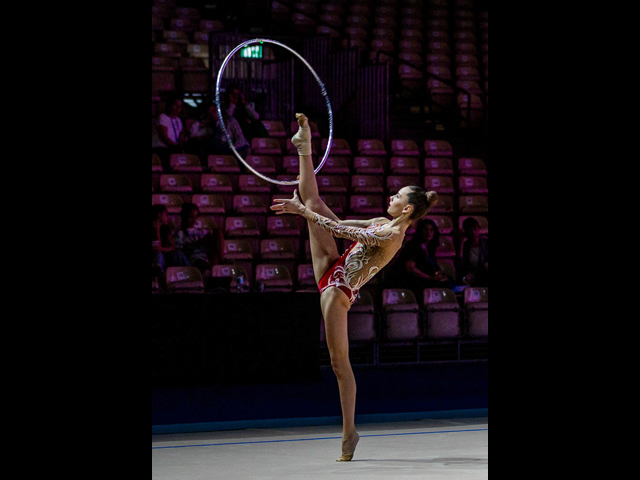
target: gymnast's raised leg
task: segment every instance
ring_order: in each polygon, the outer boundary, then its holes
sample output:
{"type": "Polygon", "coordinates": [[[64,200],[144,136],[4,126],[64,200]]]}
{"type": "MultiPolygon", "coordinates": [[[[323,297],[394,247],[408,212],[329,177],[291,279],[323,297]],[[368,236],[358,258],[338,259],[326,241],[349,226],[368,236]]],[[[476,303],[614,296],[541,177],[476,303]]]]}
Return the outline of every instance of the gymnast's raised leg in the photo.
{"type": "MultiPolygon", "coordinates": [[[[346,294],[336,287],[329,287],[321,295],[321,307],[324,320],[328,347],[331,358],[331,364],[338,381],[343,418],[343,428],[342,455],[337,461],[351,461],[359,438],[355,426],[356,383],[349,357],[349,346],[347,322],[347,314],[352,304],[346,294]]],[[[298,149],[300,166],[299,192],[301,201],[311,210],[335,221],[339,221],[338,217],[328,208],[319,195],[311,154],[311,133],[306,116],[302,114],[296,114],[299,125],[299,132],[293,137],[292,142],[298,149]]],[[[310,245],[315,278],[318,283],[324,275],[340,258],[333,235],[314,222],[308,221],[310,245]]]]}

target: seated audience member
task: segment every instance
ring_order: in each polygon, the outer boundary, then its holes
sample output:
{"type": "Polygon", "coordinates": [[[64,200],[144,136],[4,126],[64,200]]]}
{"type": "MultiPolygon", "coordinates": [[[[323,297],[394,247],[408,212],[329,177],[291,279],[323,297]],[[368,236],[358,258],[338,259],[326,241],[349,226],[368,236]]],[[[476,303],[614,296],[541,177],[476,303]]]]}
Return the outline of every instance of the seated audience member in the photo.
{"type": "Polygon", "coordinates": [[[237,85],[231,83],[226,89],[223,105],[223,110],[226,114],[235,118],[238,122],[246,139],[250,142],[253,138],[260,137],[270,137],[265,125],[260,121],[260,117],[252,105],[246,102],[243,94],[237,85]]]}
{"type": "Polygon", "coordinates": [[[469,217],[463,221],[463,228],[465,239],[462,250],[462,256],[460,264],[459,273],[463,283],[472,286],[488,286],[488,239],[480,235],[480,226],[476,219],[469,217]]]}
{"type": "Polygon", "coordinates": [[[152,205],[152,275],[159,272],[164,274],[167,266],[188,266],[189,262],[180,251],[176,251],[174,241],[168,221],[168,213],[165,205],[152,205]]]}
{"type": "Polygon", "coordinates": [[[453,288],[454,282],[439,266],[436,257],[436,251],[439,245],[439,232],[437,226],[432,220],[425,218],[418,222],[414,236],[406,243],[394,264],[387,283],[390,288],[404,288],[412,290],[417,298],[421,298],[424,289],[441,287],[448,288],[453,288]]]}
{"type": "Polygon", "coordinates": [[[179,230],[174,234],[175,244],[175,248],[183,253],[188,260],[190,265],[199,269],[206,281],[210,276],[212,267],[222,262],[223,237],[221,232],[218,228],[212,232],[194,227],[199,214],[199,209],[194,203],[184,203],[181,212],[181,225],[179,230]]]}
{"type": "Polygon", "coordinates": [[[187,133],[184,129],[181,117],[183,107],[182,100],[176,96],[171,96],[166,103],[165,111],[158,116],[156,128],[161,146],[156,148],[162,152],[159,155],[167,171],[169,166],[168,161],[170,154],[177,153],[184,153],[184,145],[188,137],[187,133]]]}
{"type": "MultiPolygon", "coordinates": [[[[228,144],[227,138],[224,134],[221,126],[218,111],[215,103],[211,102],[206,106],[204,114],[191,126],[189,149],[202,159],[206,159],[210,154],[227,155],[234,155],[228,144]]],[[[250,148],[249,143],[246,139],[236,119],[223,113],[225,127],[236,150],[244,159],[248,155],[250,148]]]]}

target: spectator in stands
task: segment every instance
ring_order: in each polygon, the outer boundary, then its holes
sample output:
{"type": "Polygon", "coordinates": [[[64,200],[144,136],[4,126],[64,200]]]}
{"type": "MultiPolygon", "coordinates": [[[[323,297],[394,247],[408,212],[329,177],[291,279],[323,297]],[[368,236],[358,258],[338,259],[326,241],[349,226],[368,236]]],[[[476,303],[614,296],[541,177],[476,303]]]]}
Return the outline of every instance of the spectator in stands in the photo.
{"type": "Polygon", "coordinates": [[[165,205],[152,205],[152,270],[156,273],[165,273],[167,266],[188,266],[189,262],[180,251],[175,250],[175,244],[169,224],[168,219],[168,213],[165,205]]]}
{"type": "Polygon", "coordinates": [[[455,282],[439,267],[436,256],[436,251],[440,243],[439,238],[439,231],[436,224],[430,219],[424,218],[417,223],[414,236],[406,243],[394,265],[389,281],[396,288],[404,288],[411,289],[418,299],[422,297],[422,293],[425,288],[453,288],[455,282]]]}
{"type": "Polygon", "coordinates": [[[163,167],[169,167],[168,162],[170,154],[175,153],[184,153],[184,145],[188,137],[187,133],[184,129],[181,117],[183,105],[182,100],[179,96],[172,96],[167,100],[165,111],[159,115],[156,127],[160,142],[164,147],[163,151],[161,146],[158,150],[162,150],[159,155],[163,163],[163,167]]]}
{"type": "Polygon", "coordinates": [[[476,219],[469,217],[463,221],[463,228],[465,239],[462,250],[461,265],[459,271],[463,283],[472,286],[488,286],[488,239],[480,235],[480,226],[476,219]]]}
{"type": "Polygon", "coordinates": [[[264,125],[260,120],[260,116],[255,110],[253,106],[245,101],[244,95],[236,84],[231,84],[226,88],[225,100],[223,103],[223,110],[227,115],[232,116],[237,120],[245,137],[250,143],[253,138],[260,137],[269,137],[269,133],[264,125]]]}
{"type": "MultiPolygon", "coordinates": [[[[222,129],[218,111],[215,103],[209,102],[205,108],[204,114],[192,125],[190,135],[189,149],[201,158],[206,159],[210,154],[229,155],[234,155],[228,144],[227,138],[224,134],[222,129]]],[[[243,133],[236,119],[223,113],[225,127],[236,150],[244,159],[249,154],[250,146],[243,133]]]]}
{"type": "Polygon", "coordinates": [[[196,228],[195,225],[199,215],[199,209],[194,203],[184,203],[181,212],[181,223],[180,230],[174,233],[175,247],[185,255],[191,265],[199,269],[205,281],[210,277],[212,267],[222,262],[222,255],[223,239],[222,232],[218,229],[211,232],[200,228],[196,228]]]}

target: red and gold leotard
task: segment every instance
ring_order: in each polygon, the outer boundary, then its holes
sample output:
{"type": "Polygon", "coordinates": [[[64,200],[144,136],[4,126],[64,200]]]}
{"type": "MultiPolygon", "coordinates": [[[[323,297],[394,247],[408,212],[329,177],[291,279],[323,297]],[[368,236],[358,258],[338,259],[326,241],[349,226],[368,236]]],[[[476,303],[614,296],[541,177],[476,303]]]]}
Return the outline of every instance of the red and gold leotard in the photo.
{"type": "Polygon", "coordinates": [[[397,251],[401,248],[404,235],[396,233],[384,224],[373,224],[366,228],[346,227],[318,214],[314,214],[313,221],[335,237],[348,239],[354,242],[328,271],[324,275],[319,283],[320,294],[330,287],[337,287],[345,293],[352,304],[356,301],[359,289],[392,260],[397,251]]]}

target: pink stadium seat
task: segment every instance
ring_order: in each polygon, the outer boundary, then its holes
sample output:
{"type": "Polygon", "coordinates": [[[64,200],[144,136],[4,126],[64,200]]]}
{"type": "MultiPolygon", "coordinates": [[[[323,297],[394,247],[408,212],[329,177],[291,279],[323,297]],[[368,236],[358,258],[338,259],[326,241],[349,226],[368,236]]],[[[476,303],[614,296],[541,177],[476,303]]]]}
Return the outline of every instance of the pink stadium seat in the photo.
{"type": "Polygon", "coordinates": [[[419,156],[420,152],[417,144],[412,140],[397,140],[391,140],[391,155],[396,156],[419,156]]]}
{"type": "Polygon", "coordinates": [[[225,206],[224,199],[221,195],[217,194],[194,194],[192,198],[192,203],[198,206],[200,214],[216,214],[225,215],[225,206]]]}
{"type": "Polygon", "coordinates": [[[383,292],[383,321],[385,328],[385,335],[388,340],[395,341],[409,341],[419,339],[422,335],[420,327],[420,308],[413,292],[407,289],[385,289],[383,292]]]}
{"type": "Polygon", "coordinates": [[[241,193],[270,193],[272,188],[273,184],[253,174],[241,174],[238,178],[238,191],[241,193]]]}
{"type": "Polygon", "coordinates": [[[152,205],[161,204],[166,206],[169,214],[175,214],[180,213],[182,209],[183,201],[182,197],[178,194],[152,194],[152,205]]]}
{"type": "Polygon", "coordinates": [[[418,158],[414,157],[396,156],[390,157],[390,171],[392,175],[412,175],[416,176],[420,174],[419,162],[418,158]]]}
{"type": "Polygon", "coordinates": [[[453,156],[452,145],[447,141],[443,140],[425,140],[424,144],[424,148],[426,156],[453,156]]]}
{"type": "Polygon", "coordinates": [[[237,215],[254,214],[258,214],[267,215],[268,209],[264,198],[262,195],[254,194],[238,194],[233,196],[233,210],[237,215]]]}
{"type": "Polygon", "coordinates": [[[357,142],[357,152],[359,156],[386,156],[387,152],[381,140],[375,139],[359,139],[357,142]]]}
{"type": "Polygon", "coordinates": [[[210,172],[215,173],[237,174],[241,174],[240,167],[238,161],[235,156],[229,155],[209,155],[207,160],[208,164],[208,168],[210,172]]]}
{"type": "Polygon", "coordinates": [[[203,192],[224,193],[229,193],[233,191],[233,187],[229,176],[225,174],[202,174],[201,179],[201,188],[203,192]]]}
{"type": "Polygon", "coordinates": [[[367,193],[377,193],[381,194],[384,193],[385,187],[382,177],[377,175],[353,175],[351,178],[351,191],[356,194],[367,193]]]}
{"type": "Polygon", "coordinates": [[[461,318],[461,308],[453,291],[445,288],[428,288],[423,291],[423,297],[425,325],[425,333],[428,338],[433,339],[458,338],[462,336],[463,332],[461,318]]]}
{"type": "Polygon", "coordinates": [[[356,174],[365,174],[383,175],[385,170],[383,158],[371,156],[356,156],[353,160],[353,164],[354,170],[356,174]]]}
{"type": "Polygon", "coordinates": [[[162,174],[160,177],[160,188],[162,192],[192,192],[192,185],[190,180],[188,176],[183,174],[162,174]]]}

